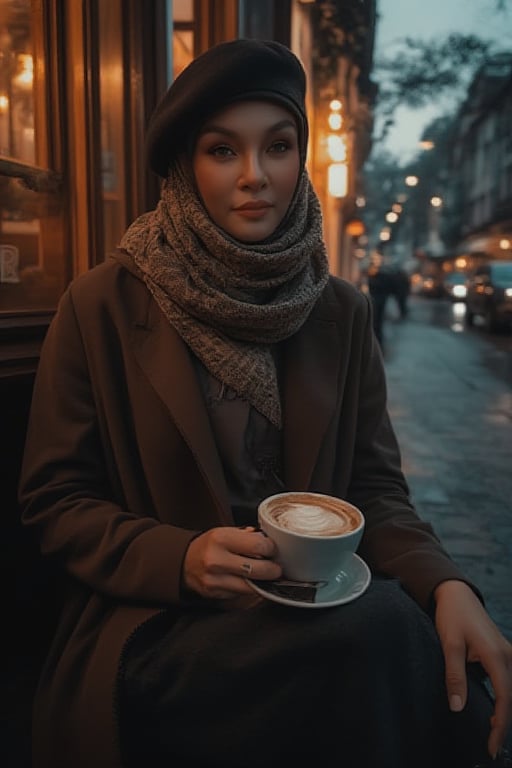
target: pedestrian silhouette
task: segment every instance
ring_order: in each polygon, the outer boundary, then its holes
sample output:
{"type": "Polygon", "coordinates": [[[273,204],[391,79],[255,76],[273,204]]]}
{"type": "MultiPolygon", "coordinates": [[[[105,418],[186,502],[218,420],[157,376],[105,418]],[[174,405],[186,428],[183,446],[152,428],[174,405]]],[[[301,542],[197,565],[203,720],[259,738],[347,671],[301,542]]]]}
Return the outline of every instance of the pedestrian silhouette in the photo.
{"type": "Polygon", "coordinates": [[[400,317],[403,319],[408,315],[408,298],[410,290],[410,283],[409,276],[403,268],[397,265],[396,265],[391,268],[392,272],[392,285],[391,287],[392,293],[396,301],[400,317]]]}
{"type": "Polygon", "coordinates": [[[373,308],[373,326],[375,334],[382,347],[383,341],[383,330],[385,311],[388,297],[394,292],[394,276],[390,267],[386,265],[371,265],[368,271],[368,286],[373,308]]]}

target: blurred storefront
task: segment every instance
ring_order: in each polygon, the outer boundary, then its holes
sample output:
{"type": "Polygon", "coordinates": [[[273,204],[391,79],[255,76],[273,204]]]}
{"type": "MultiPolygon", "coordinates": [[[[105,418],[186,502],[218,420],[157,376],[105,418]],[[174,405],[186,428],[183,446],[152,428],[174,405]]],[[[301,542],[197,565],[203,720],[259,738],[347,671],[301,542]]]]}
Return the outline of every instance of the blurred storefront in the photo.
{"type": "Polygon", "coordinates": [[[297,3],[308,10],[307,20],[299,26],[306,31],[307,46],[301,45],[297,35],[292,36],[292,46],[307,64],[310,77],[311,122],[310,171],[315,188],[321,200],[324,218],[324,233],[332,272],[356,283],[358,266],[357,262],[358,240],[364,233],[358,207],[364,203],[361,193],[361,169],[370,152],[373,123],[372,109],[377,89],[371,78],[376,18],[376,0],[362,0],[358,2],[318,1],[314,3],[297,3]]]}
{"type": "Polygon", "coordinates": [[[458,130],[454,153],[455,166],[459,183],[460,237],[455,250],[456,257],[466,257],[471,262],[488,259],[512,260],[512,135],[510,129],[512,122],[512,52],[503,52],[490,57],[477,73],[469,87],[467,97],[458,114],[458,130]]]}

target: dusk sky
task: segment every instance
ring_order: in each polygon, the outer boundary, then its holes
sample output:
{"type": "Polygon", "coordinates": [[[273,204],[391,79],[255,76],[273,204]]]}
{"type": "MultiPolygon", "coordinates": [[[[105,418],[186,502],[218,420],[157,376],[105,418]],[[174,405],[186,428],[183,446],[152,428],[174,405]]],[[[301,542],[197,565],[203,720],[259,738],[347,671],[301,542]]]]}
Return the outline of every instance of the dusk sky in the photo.
{"type": "MultiPolygon", "coordinates": [[[[405,36],[430,40],[451,32],[458,32],[464,34],[475,34],[497,42],[501,50],[512,49],[511,37],[512,29],[512,0],[509,9],[506,13],[498,14],[495,10],[495,0],[377,0],[378,16],[375,57],[390,51],[396,40],[405,36]]],[[[442,112],[441,104],[422,110],[398,109],[396,125],[391,131],[384,146],[407,162],[418,150],[418,142],[424,128],[431,120],[442,112]]]]}

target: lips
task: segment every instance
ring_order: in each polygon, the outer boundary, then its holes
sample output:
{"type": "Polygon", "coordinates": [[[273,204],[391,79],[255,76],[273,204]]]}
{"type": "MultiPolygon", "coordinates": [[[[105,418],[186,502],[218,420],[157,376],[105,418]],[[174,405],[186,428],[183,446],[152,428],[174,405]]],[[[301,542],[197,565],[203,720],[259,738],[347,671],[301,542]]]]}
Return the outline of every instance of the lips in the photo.
{"type": "Polygon", "coordinates": [[[273,205],[265,201],[249,201],[239,206],[234,208],[234,213],[246,220],[257,220],[266,218],[267,214],[273,207],[273,205]]]}
{"type": "Polygon", "coordinates": [[[233,209],[240,212],[253,211],[261,211],[272,207],[271,204],[265,201],[250,201],[243,204],[243,205],[238,206],[233,209]]]}

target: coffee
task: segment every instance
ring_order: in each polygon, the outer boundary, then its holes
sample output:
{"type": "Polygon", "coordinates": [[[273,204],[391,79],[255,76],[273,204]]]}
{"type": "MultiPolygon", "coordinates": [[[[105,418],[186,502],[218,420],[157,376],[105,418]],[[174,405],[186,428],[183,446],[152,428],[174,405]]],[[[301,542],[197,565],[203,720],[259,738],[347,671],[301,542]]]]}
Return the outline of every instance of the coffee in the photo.
{"type": "Polygon", "coordinates": [[[268,497],[261,502],[258,509],[258,518],[261,528],[268,537],[272,539],[276,547],[275,558],[282,568],[283,577],[293,581],[326,582],[335,578],[350,561],[358,546],[362,536],[365,522],[361,511],[347,501],[336,497],[312,492],[296,491],[278,494],[268,497]]]}
{"type": "Polygon", "coordinates": [[[360,525],[360,517],[350,509],[340,508],[332,508],[326,502],[320,504],[286,501],[271,508],[268,513],[278,526],[302,535],[313,536],[339,536],[355,529],[360,525]]]}

